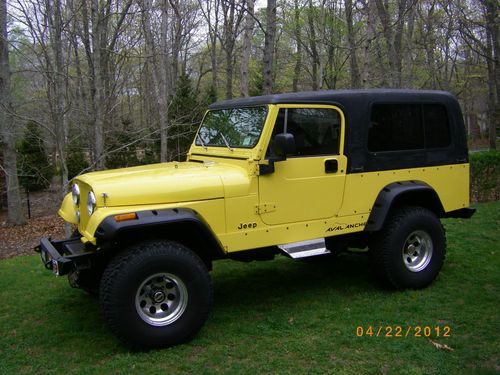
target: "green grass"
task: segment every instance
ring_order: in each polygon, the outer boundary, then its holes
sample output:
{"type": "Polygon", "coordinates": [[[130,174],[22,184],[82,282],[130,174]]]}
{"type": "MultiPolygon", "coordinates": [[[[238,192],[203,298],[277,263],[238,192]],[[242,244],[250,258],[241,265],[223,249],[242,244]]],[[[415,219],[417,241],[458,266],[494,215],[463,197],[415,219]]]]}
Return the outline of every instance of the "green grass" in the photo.
{"type": "Polygon", "coordinates": [[[215,304],[210,318],[195,340],[188,344],[169,349],[142,353],[130,352],[120,345],[103,324],[96,299],[69,287],[65,278],[56,278],[44,269],[36,256],[22,257],[0,261],[0,374],[46,373],[81,373],[86,374],[121,373],[261,373],[322,374],[326,373],[421,374],[496,373],[500,370],[500,327],[499,323],[500,251],[499,241],[500,215],[500,202],[477,205],[478,211],[471,220],[445,220],[448,238],[448,253],[444,268],[436,281],[425,290],[397,292],[382,289],[371,279],[367,257],[360,255],[344,254],[334,263],[308,264],[280,257],[270,262],[239,263],[232,261],[216,262],[212,274],[215,291],[215,304]],[[368,326],[451,326],[451,337],[431,337],[433,341],[453,347],[452,352],[438,349],[426,337],[356,337],[357,325],[368,326]]]}

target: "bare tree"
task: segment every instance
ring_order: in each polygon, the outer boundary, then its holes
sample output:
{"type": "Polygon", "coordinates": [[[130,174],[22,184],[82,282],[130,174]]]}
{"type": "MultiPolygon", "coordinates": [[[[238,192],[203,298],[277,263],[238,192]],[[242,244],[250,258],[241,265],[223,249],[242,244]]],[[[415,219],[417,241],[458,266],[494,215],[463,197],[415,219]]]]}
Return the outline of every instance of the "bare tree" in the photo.
{"type": "Polygon", "coordinates": [[[68,177],[68,171],[66,163],[66,148],[67,140],[66,105],[65,94],[66,90],[65,79],[65,70],[63,52],[63,28],[62,7],[61,0],[46,0],[46,9],[49,28],[50,42],[50,47],[52,51],[53,61],[46,61],[47,66],[53,66],[53,71],[48,75],[49,79],[48,84],[48,93],[50,113],[54,127],[56,151],[59,156],[59,164],[61,176],[61,193],[64,197],[67,191],[68,177]]]}
{"type": "Polygon", "coordinates": [[[299,0],[294,0],[293,21],[293,31],[296,43],[295,64],[294,68],[294,72],[292,85],[294,93],[298,91],[298,83],[300,78],[302,67],[302,34],[300,22],[301,12],[299,5],[299,0]]]}
{"type": "Polygon", "coordinates": [[[244,32],[242,46],[241,62],[240,71],[240,95],[243,97],[249,97],[249,92],[248,73],[251,50],[252,35],[254,26],[254,0],[247,0],[247,5],[245,19],[244,32]]]}
{"type": "Polygon", "coordinates": [[[266,25],[265,40],[263,55],[263,84],[262,88],[263,94],[269,94],[272,92],[273,84],[273,69],[274,53],[276,33],[276,0],[268,0],[267,2],[266,17],[267,21],[266,25]]]}
{"type": "Polygon", "coordinates": [[[477,20],[477,13],[468,10],[464,8],[461,9],[460,32],[463,39],[471,49],[485,59],[487,68],[488,106],[488,129],[489,145],[490,149],[496,149],[496,127],[500,117],[500,101],[498,91],[500,87],[498,67],[500,56],[497,54],[500,53],[498,43],[499,25],[498,4],[487,0],[481,0],[480,4],[480,8],[482,15],[481,19],[477,20]],[[481,35],[485,36],[484,40],[481,35]]]}
{"type": "Polygon", "coordinates": [[[207,24],[208,32],[207,38],[208,40],[208,46],[210,51],[211,69],[211,78],[212,76],[211,84],[217,93],[218,83],[218,70],[217,47],[217,42],[219,34],[220,8],[220,4],[221,0],[198,0],[199,6],[207,24]]]}
{"type": "Polygon", "coordinates": [[[357,56],[357,47],[355,39],[355,35],[353,23],[353,5],[352,0],[345,0],[345,12],[347,27],[347,36],[349,48],[350,58],[350,65],[351,85],[353,88],[357,88],[361,86],[359,69],[358,65],[357,56]]]}
{"type": "Polygon", "coordinates": [[[222,33],[220,33],[218,37],[225,56],[226,85],[225,92],[226,99],[231,99],[233,96],[233,80],[236,40],[241,30],[240,26],[244,15],[244,9],[243,5],[245,0],[221,0],[221,7],[223,15],[223,24],[222,33]]]}
{"type": "MultiPolygon", "coordinates": [[[[166,66],[165,56],[166,50],[160,51],[153,37],[154,33],[151,23],[150,14],[153,14],[152,0],[141,0],[142,19],[147,56],[150,56],[149,60],[151,64],[150,73],[151,71],[151,82],[153,83],[154,93],[157,100],[157,109],[159,118],[160,138],[160,159],[162,162],[167,161],[167,148],[168,126],[167,122],[168,100],[166,84],[167,84],[167,75],[164,70],[166,66]]],[[[167,22],[166,17],[167,12],[164,8],[164,3],[161,11],[162,17],[162,25],[166,25],[167,22]]],[[[165,49],[165,41],[167,30],[164,26],[162,28],[162,45],[165,49]]]]}
{"type": "Polygon", "coordinates": [[[367,0],[364,4],[363,11],[363,15],[366,20],[366,28],[363,45],[363,70],[362,77],[363,87],[365,88],[369,87],[372,83],[373,77],[373,61],[371,47],[372,49],[372,43],[376,37],[375,32],[375,1],[367,0]]]}
{"type": "Polygon", "coordinates": [[[6,0],[0,0],[0,129],[1,143],[3,151],[3,168],[6,179],[8,214],[8,220],[10,224],[17,225],[25,224],[26,220],[23,214],[17,172],[17,162],[15,146],[15,138],[13,126],[13,120],[10,114],[11,107],[10,96],[10,72],[8,43],[7,22],[7,7],[6,0]]]}
{"type": "Polygon", "coordinates": [[[382,24],[383,34],[386,44],[389,63],[388,79],[390,87],[401,87],[402,81],[402,43],[404,28],[404,18],[408,9],[408,0],[396,0],[397,10],[395,21],[392,16],[392,11],[387,0],[375,0],[378,15],[382,24]]]}
{"type": "Polygon", "coordinates": [[[308,43],[309,47],[307,49],[312,60],[312,90],[318,90],[319,87],[318,80],[319,82],[318,71],[320,63],[320,58],[318,50],[317,43],[315,20],[314,14],[315,10],[312,0],[309,0],[308,3],[307,15],[307,19],[308,29],[307,27],[308,35],[308,43]]]}
{"type": "Polygon", "coordinates": [[[485,10],[485,16],[487,36],[487,59],[489,78],[488,82],[489,114],[490,119],[489,130],[489,142],[490,149],[496,149],[497,126],[500,122],[500,15],[499,13],[500,7],[497,1],[493,0],[482,0],[485,10]]]}

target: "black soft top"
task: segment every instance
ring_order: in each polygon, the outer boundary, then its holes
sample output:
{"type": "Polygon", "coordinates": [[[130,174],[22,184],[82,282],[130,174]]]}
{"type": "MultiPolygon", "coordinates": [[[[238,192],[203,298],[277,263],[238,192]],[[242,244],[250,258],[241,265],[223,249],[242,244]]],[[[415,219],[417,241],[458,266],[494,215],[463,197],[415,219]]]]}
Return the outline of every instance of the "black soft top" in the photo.
{"type": "Polygon", "coordinates": [[[464,123],[460,107],[456,98],[450,93],[445,91],[425,90],[393,89],[355,89],[351,90],[327,90],[279,94],[220,101],[210,105],[208,109],[223,109],[260,106],[271,104],[330,104],[338,106],[344,113],[346,122],[345,135],[345,153],[348,158],[348,173],[357,173],[371,171],[410,168],[422,166],[431,166],[462,163],[468,161],[468,154],[464,123]],[[374,103],[388,103],[440,104],[446,107],[448,115],[452,142],[449,147],[440,149],[384,152],[373,153],[368,150],[367,145],[371,108],[374,103]]]}
{"type": "Polygon", "coordinates": [[[326,90],[279,94],[241,98],[216,102],[210,105],[208,109],[219,109],[258,106],[270,104],[335,104],[344,107],[348,107],[355,106],[361,103],[376,102],[399,102],[403,101],[420,102],[431,102],[456,101],[455,97],[450,93],[445,91],[427,90],[391,89],[359,89],[355,90],[326,90]]]}

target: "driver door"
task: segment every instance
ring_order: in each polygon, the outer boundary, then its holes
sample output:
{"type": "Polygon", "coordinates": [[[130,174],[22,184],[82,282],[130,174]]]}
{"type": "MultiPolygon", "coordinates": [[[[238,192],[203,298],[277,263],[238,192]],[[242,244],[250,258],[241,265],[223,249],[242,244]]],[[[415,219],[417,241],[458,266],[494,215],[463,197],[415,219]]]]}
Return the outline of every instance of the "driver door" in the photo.
{"type": "Polygon", "coordinates": [[[280,106],[267,152],[266,157],[273,157],[273,139],[276,134],[287,132],[294,135],[296,151],[293,155],[287,155],[286,160],[274,162],[274,172],[259,176],[259,205],[267,208],[259,211],[263,222],[269,225],[273,225],[330,218],[337,214],[340,210],[343,198],[347,160],[343,154],[344,118],[340,109],[334,106],[319,105],[309,106],[291,105],[289,106],[280,106]]]}

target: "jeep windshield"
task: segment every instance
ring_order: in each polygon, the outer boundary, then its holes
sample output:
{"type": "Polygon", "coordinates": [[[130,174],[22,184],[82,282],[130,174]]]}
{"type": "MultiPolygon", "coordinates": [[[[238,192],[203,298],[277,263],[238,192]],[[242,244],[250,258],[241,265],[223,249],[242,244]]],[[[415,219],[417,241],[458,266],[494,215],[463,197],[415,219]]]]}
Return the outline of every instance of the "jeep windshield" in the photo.
{"type": "Polygon", "coordinates": [[[197,135],[195,145],[205,147],[210,146],[214,147],[241,148],[253,148],[257,143],[260,137],[264,124],[267,113],[267,107],[247,107],[245,108],[237,108],[214,110],[208,111],[204,118],[197,135]]]}

